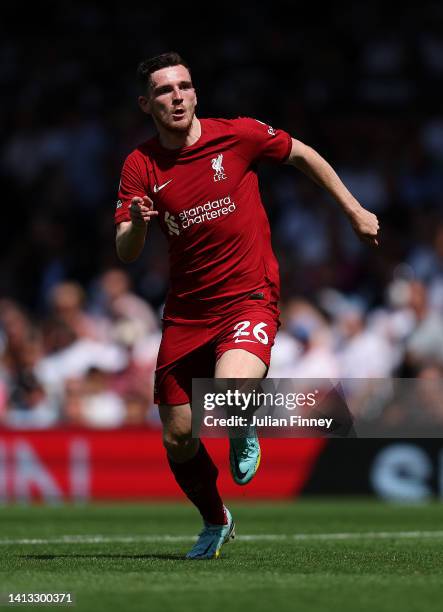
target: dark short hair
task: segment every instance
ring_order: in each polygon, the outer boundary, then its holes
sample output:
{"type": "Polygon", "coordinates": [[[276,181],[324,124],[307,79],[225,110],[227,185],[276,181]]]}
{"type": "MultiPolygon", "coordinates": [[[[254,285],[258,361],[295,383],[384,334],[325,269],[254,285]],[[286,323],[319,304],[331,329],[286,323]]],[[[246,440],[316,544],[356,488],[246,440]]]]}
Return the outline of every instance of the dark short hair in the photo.
{"type": "Polygon", "coordinates": [[[171,51],[142,61],[138,66],[137,71],[137,79],[141,93],[146,93],[151,85],[151,81],[150,77],[152,73],[163,68],[179,65],[183,65],[190,73],[190,65],[176,52],[171,51]]]}

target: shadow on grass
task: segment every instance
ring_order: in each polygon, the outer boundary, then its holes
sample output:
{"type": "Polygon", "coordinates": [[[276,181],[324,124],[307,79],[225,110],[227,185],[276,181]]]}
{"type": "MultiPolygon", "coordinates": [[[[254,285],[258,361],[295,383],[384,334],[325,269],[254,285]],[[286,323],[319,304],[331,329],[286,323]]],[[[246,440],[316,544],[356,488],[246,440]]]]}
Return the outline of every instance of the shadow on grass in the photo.
{"type": "Polygon", "coordinates": [[[151,559],[188,561],[183,555],[177,554],[145,554],[139,555],[107,554],[31,554],[26,555],[16,555],[20,558],[25,559],[55,560],[64,558],[68,559],[72,558],[73,559],[92,559],[96,558],[105,559],[120,559],[124,560],[151,559]]]}

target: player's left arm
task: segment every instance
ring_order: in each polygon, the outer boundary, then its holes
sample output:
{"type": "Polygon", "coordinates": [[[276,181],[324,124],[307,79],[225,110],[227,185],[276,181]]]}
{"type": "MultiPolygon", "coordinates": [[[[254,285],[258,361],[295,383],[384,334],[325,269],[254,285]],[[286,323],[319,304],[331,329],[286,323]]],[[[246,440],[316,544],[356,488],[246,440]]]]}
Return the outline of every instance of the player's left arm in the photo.
{"type": "Polygon", "coordinates": [[[327,191],[338,203],[348,217],[354,230],[361,239],[373,245],[378,246],[378,236],[379,224],[376,215],[362,207],[361,205],[345,186],[329,163],[312,148],[298,140],[292,138],[292,146],[291,151],[285,163],[294,166],[300,170],[316,183],[327,191]]]}

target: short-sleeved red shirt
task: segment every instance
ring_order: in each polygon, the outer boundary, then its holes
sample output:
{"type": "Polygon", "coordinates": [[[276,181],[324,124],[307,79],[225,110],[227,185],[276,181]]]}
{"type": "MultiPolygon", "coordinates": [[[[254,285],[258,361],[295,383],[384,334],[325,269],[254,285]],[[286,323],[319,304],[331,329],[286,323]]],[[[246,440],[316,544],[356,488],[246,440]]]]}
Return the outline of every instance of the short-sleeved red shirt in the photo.
{"type": "Polygon", "coordinates": [[[138,147],[126,159],[122,171],[115,220],[116,224],[129,219],[129,206],[133,197],[148,195],[154,202],[161,228],[169,242],[170,287],[164,311],[164,318],[181,321],[209,318],[220,315],[230,306],[237,305],[251,294],[263,288],[271,289],[272,298],[277,302],[279,295],[279,279],[278,264],[272,250],[269,223],[260,196],[255,164],[262,160],[281,162],[286,161],[291,149],[291,137],[287,133],[250,118],[231,119],[201,119],[201,136],[193,145],[176,150],[164,149],[156,136],[138,147]]]}

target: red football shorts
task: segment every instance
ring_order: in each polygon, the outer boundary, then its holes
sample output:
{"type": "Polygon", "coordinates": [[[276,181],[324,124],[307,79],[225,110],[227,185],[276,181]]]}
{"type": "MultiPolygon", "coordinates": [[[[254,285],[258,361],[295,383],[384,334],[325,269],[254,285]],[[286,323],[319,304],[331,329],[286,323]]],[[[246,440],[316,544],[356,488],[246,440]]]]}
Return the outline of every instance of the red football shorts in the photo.
{"type": "Polygon", "coordinates": [[[163,322],[163,333],[157,361],[154,390],[154,403],[159,404],[177,405],[191,402],[192,392],[192,378],[214,378],[215,364],[224,352],[231,349],[243,349],[256,355],[269,367],[271,352],[276,333],[280,325],[277,305],[268,303],[260,304],[260,300],[250,300],[214,319],[183,323],[167,320],[163,322]]]}

